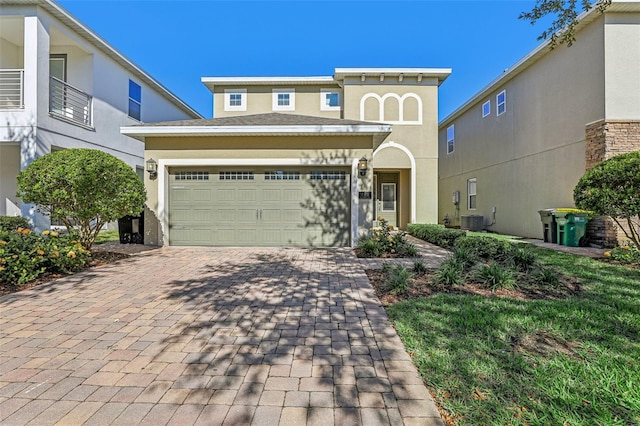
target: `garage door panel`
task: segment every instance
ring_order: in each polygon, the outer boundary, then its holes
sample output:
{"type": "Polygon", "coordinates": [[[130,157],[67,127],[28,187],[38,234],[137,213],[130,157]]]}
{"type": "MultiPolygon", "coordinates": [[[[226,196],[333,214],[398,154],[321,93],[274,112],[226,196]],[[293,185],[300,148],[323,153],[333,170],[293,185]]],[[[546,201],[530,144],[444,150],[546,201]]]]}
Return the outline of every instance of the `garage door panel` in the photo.
{"type": "Polygon", "coordinates": [[[170,244],[181,245],[265,245],[269,246],[288,245],[317,246],[350,245],[350,202],[351,190],[349,173],[335,170],[327,172],[310,167],[305,169],[277,171],[237,169],[237,170],[210,168],[208,172],[201,170],[179,170],[175,172],[194,179],[180,179],[179,185],[171,185],[169,197],[169,231],[170,244]]]}

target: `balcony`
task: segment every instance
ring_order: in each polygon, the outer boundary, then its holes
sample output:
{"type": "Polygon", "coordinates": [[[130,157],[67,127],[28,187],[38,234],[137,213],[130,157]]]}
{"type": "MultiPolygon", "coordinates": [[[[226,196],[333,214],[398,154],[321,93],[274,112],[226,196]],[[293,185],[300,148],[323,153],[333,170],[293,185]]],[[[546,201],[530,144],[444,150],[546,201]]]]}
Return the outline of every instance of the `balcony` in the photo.
{"type": "Polygon", "coordinates": [[[49,111],[52,116],[86,127],[92,128],[92,96],[55,77],[50,76],[50,84],[49,111]]]}
{"type": "Polygon", "coordinates": [[[24,109],[24,69],[0,69],[0,110],[13,109],[24,109]]]}

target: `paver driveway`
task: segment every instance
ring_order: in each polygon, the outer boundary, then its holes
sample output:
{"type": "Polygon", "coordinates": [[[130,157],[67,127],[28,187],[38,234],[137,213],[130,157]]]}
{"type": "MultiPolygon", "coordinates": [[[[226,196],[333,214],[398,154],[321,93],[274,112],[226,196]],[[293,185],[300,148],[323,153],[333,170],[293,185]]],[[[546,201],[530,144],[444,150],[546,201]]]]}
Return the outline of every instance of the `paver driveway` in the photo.
{"type": "Polygon", "coordinates": [[[0,424],[30,424],[259,424],[442,424],[437,410],[351,250],[200,248],[163,248],[116,264],[108,265],[23,292],[0,297],[0,424]]]}

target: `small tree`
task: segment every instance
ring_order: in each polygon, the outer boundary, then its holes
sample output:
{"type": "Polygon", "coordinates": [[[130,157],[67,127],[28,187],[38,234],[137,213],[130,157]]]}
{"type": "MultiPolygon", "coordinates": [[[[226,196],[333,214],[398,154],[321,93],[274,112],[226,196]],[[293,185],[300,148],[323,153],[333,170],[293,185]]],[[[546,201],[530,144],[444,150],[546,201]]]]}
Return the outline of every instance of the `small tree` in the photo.
{"type": "Polygon", "coordinates": [[[146,197],[144,185],[134,170],[118,158],[101,151],[89,149],[67,149],[50,153],[39,158],[32,163],[19,174],[17,179],[18,189],[17,195],[26,203],[35,203],[39,212],[50,215],[51,219],[62,221],[70,233],[76,233],[80,244],[87,250],[91,248],[98,233],[105,224],[127,215],[136,215],[142,211],[146,197]]]}
{"type": "Polygon", "coordinates": [[[599,215],[610,216],[636,246],[640,248],[640,222],[638,218],[640,214],[640,151],[616,156],[598,164],[586,173],[580,180],[574,190],[574,200],[577,207],[586,210],[590,210],[599,215]],[[625,221],[628,229],[621,225],[625,221]]]}

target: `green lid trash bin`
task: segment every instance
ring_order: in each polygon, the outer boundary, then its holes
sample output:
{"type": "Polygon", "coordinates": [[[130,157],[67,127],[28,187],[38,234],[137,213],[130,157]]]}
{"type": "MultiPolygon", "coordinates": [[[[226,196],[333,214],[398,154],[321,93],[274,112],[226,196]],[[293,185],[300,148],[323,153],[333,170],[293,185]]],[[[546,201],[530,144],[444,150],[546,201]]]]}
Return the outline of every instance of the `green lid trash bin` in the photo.
{"type": "Polygon", "coordinates": [[[555,214],[555,209],[544,209],[538,211],[540,215],[541,220],[543,229],[543,241],[556,244],[558,242],[557,237],[557,226],[555,214]]]}
{"type": "Polygon", "coordinates": [[[577,247],[586,243],[586,226],[588,222],[588,212],[582,210],[565,208],[567,209],[556,209],[555,213],[557,225],[558,244],[573,247],[577,247]]]}

